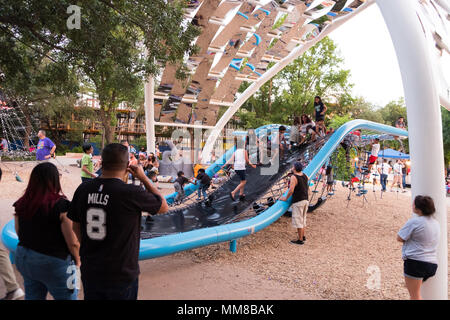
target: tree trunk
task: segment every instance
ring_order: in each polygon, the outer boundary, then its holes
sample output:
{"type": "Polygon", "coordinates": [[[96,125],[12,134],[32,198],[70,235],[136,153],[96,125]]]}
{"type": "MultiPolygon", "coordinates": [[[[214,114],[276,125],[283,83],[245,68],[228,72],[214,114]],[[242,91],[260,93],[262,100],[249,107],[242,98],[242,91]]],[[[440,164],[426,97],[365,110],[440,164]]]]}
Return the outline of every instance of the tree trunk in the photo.
{"type": "Polygon", "coordinates": [[[102,125],[106,142],[106,144],[109,144],[113,142],[114,136],[114,129],[111,124],[112,115],[110,111],[105,111],[101,105],[100,110],[100,118],[102,125]]]}
{"type": "Polygon", "coordinates": [[[271,111],[271,107],[272,103],[271,99],[272,89],[272,78],[269,82],[268,100],[268,112],[270,115],[271,111]]]}

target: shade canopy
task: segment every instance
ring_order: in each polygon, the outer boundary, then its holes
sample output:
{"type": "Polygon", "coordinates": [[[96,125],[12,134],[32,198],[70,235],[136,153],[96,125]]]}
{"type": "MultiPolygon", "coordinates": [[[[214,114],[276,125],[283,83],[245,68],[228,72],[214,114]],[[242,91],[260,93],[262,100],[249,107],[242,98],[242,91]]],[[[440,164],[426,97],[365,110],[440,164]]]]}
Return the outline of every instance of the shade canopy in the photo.
{"type": "Polygon", "coordinates": [[[403,153],[399,151],[391,149],[385,149],[379,151],[378,155],[380,158],[384,158],[403,159],[410,159],[410,155],[408,154],[403,153]]]}

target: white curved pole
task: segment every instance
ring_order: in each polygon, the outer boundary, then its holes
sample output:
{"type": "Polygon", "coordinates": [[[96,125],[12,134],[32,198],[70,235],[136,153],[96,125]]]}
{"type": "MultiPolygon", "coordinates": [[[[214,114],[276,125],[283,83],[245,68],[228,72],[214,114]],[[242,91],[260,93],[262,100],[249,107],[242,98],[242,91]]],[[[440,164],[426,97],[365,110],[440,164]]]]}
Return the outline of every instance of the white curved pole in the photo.
{"type": "Polygon", "coordinates": [[[154,98],[154,78],[150,75],[144,85],[145,102],[144,103],[145,116],[146,130],[146,138],[147,152],[155,152],[156,139],[155,134],[155,129],[154,98]]]}
{"type": "Polygon", "coordinates": [[[417,195],[427,195],[433,198],[436,209],[435,215],[441,226],[441,236],[438,251],[438,269],[436,275],[425,282],[422,288],[422,295],[424,299],[448,299],[448,271],[447,216],[446,199],[444,183],[444,162],[442,128],[438,91],[431,58],[431,50],[428,46],[419,20],[416,14],[417,1],[405,0],[376,0],[390,33],[395,49],[402,76],[407,111],[410,153],[413,168],[412,173],[412,194],[413,198],[417,195]]]}
{"type": "Polygon", "coordinates": [[[246,100],[250,98],[262,85],[268,81],[285,67],[311,47],[321,40],[331,32],[353,17],[367,8],[374,3],[374,0],[369,0],[352,13],[346,15],[334,22],[323,30],[318,37],[302,46],[301,45],[292,50],[286,57],[269,69],[256,81],[251,84],[236,100],[231,107],[229,107],[216,124],[214,128],[211,132],[205,144],[202,154],[202,158],[205,161],[209,161],[214,144],[216,140],[225,126],[235,113],[236,113],[246,100]]]}
{"type": "Polygon", "coordinates": [[[440,96],[440,104],[449,111],[450,111],[450,100],[441,95],[440,96]]]}

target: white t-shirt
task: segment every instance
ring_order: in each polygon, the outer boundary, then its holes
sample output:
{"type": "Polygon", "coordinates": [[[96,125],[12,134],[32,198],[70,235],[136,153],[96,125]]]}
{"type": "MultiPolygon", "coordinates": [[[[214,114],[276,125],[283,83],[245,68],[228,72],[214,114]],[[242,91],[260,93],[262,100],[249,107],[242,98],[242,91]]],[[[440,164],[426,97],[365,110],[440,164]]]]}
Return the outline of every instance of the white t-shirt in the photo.
{"type": "Polygon", "coordinates": [[[403,168],[402,164],[398,163],[395,163],[393,167],[394,173],[396,175],[401,175],[402,173],[402,168],[403,168]]]}
{"type": "Polygon", "coordinates": [[[234,170],[246,170],[245,150],[246,149],[239,149],[235,151],[234,168],[234,170]]]}
{"type": "Polygon", "coordinates": [[[379,166],[380,170],[382,174],[386,174],[387,176],[389,173],[389,169],[390,171],[391,167],[388,163],[384,163],[380,165],[379,166]]]}
{"type": "Polygon", "coordinates": [[[313,121],[309,122],[311,123],[304,124],[301,126],[301,130],[302,134],[306,134],[307,132],[307,128],[308,126],[313,127],[315,126],[315,122],[313,121]]]}
{"type": "Polygon", "coordinates": [[[377,144],[373,144],[372,146],[371,155],[377,157],[378,157],[378,154],[380,150],[380,145],[378,142],[377,144]]]}
{"type": "Polygon", "coordinates": [[[418,216],[416,216],[408,220],[398,233],[399,236],[405,241],[402,248],[402,256],[403,260],[410,259],[437,264],[437,247],[439,242],[440,232],[440,227],[438,221],[432,217],[418,216]]]}

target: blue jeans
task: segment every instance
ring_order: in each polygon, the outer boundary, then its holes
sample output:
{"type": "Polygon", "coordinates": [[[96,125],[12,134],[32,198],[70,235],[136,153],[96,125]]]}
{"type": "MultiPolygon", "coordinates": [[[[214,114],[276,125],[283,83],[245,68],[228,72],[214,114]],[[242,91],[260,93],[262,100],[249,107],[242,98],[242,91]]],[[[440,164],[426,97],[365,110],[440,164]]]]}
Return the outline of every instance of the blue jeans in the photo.
{"type": "Polygon", "coordinates": [[[407,188],[406,187],[406,174],[402,174],[402,181],[403,189],[407,188]]]}
{"type": "Polygon", "coordinates": [[[382,186],[382,191],[386,191],[386,188],[388,175],[384,174],[381,174],[380,178],[380,182],[382,186]]]}
{"type": "Polygon", "coordinates": [[[209,185],[205,185],[201,184],[200,185],[198,189],[198,198],[201,198],[201,195],[202,193],[205,200],[207,197],[207,193],[206,191],[209,187],[209,185]]]}
{"type": "Polygon", "coordinates": [[[21,246],[17,246],[15,260],[17,269],[21,274],[24,280],[25,294],[25,300],[45,300],[48,292],[52,295],[55,300],[76,300],[78,293],[76,268],[69,255],[66,260],[39,253],[33,250],[21,246]]]}
{"type": "Polygon", "coordinates": [[[137,300],[138,290],[138,277],[134,281],[123,283],[111,283],[113,284],[96,283],[94,279],[94,281],[88,280],[82,277],[83,286],[84,292],[84,299],[87,300],[137,300]]]}

